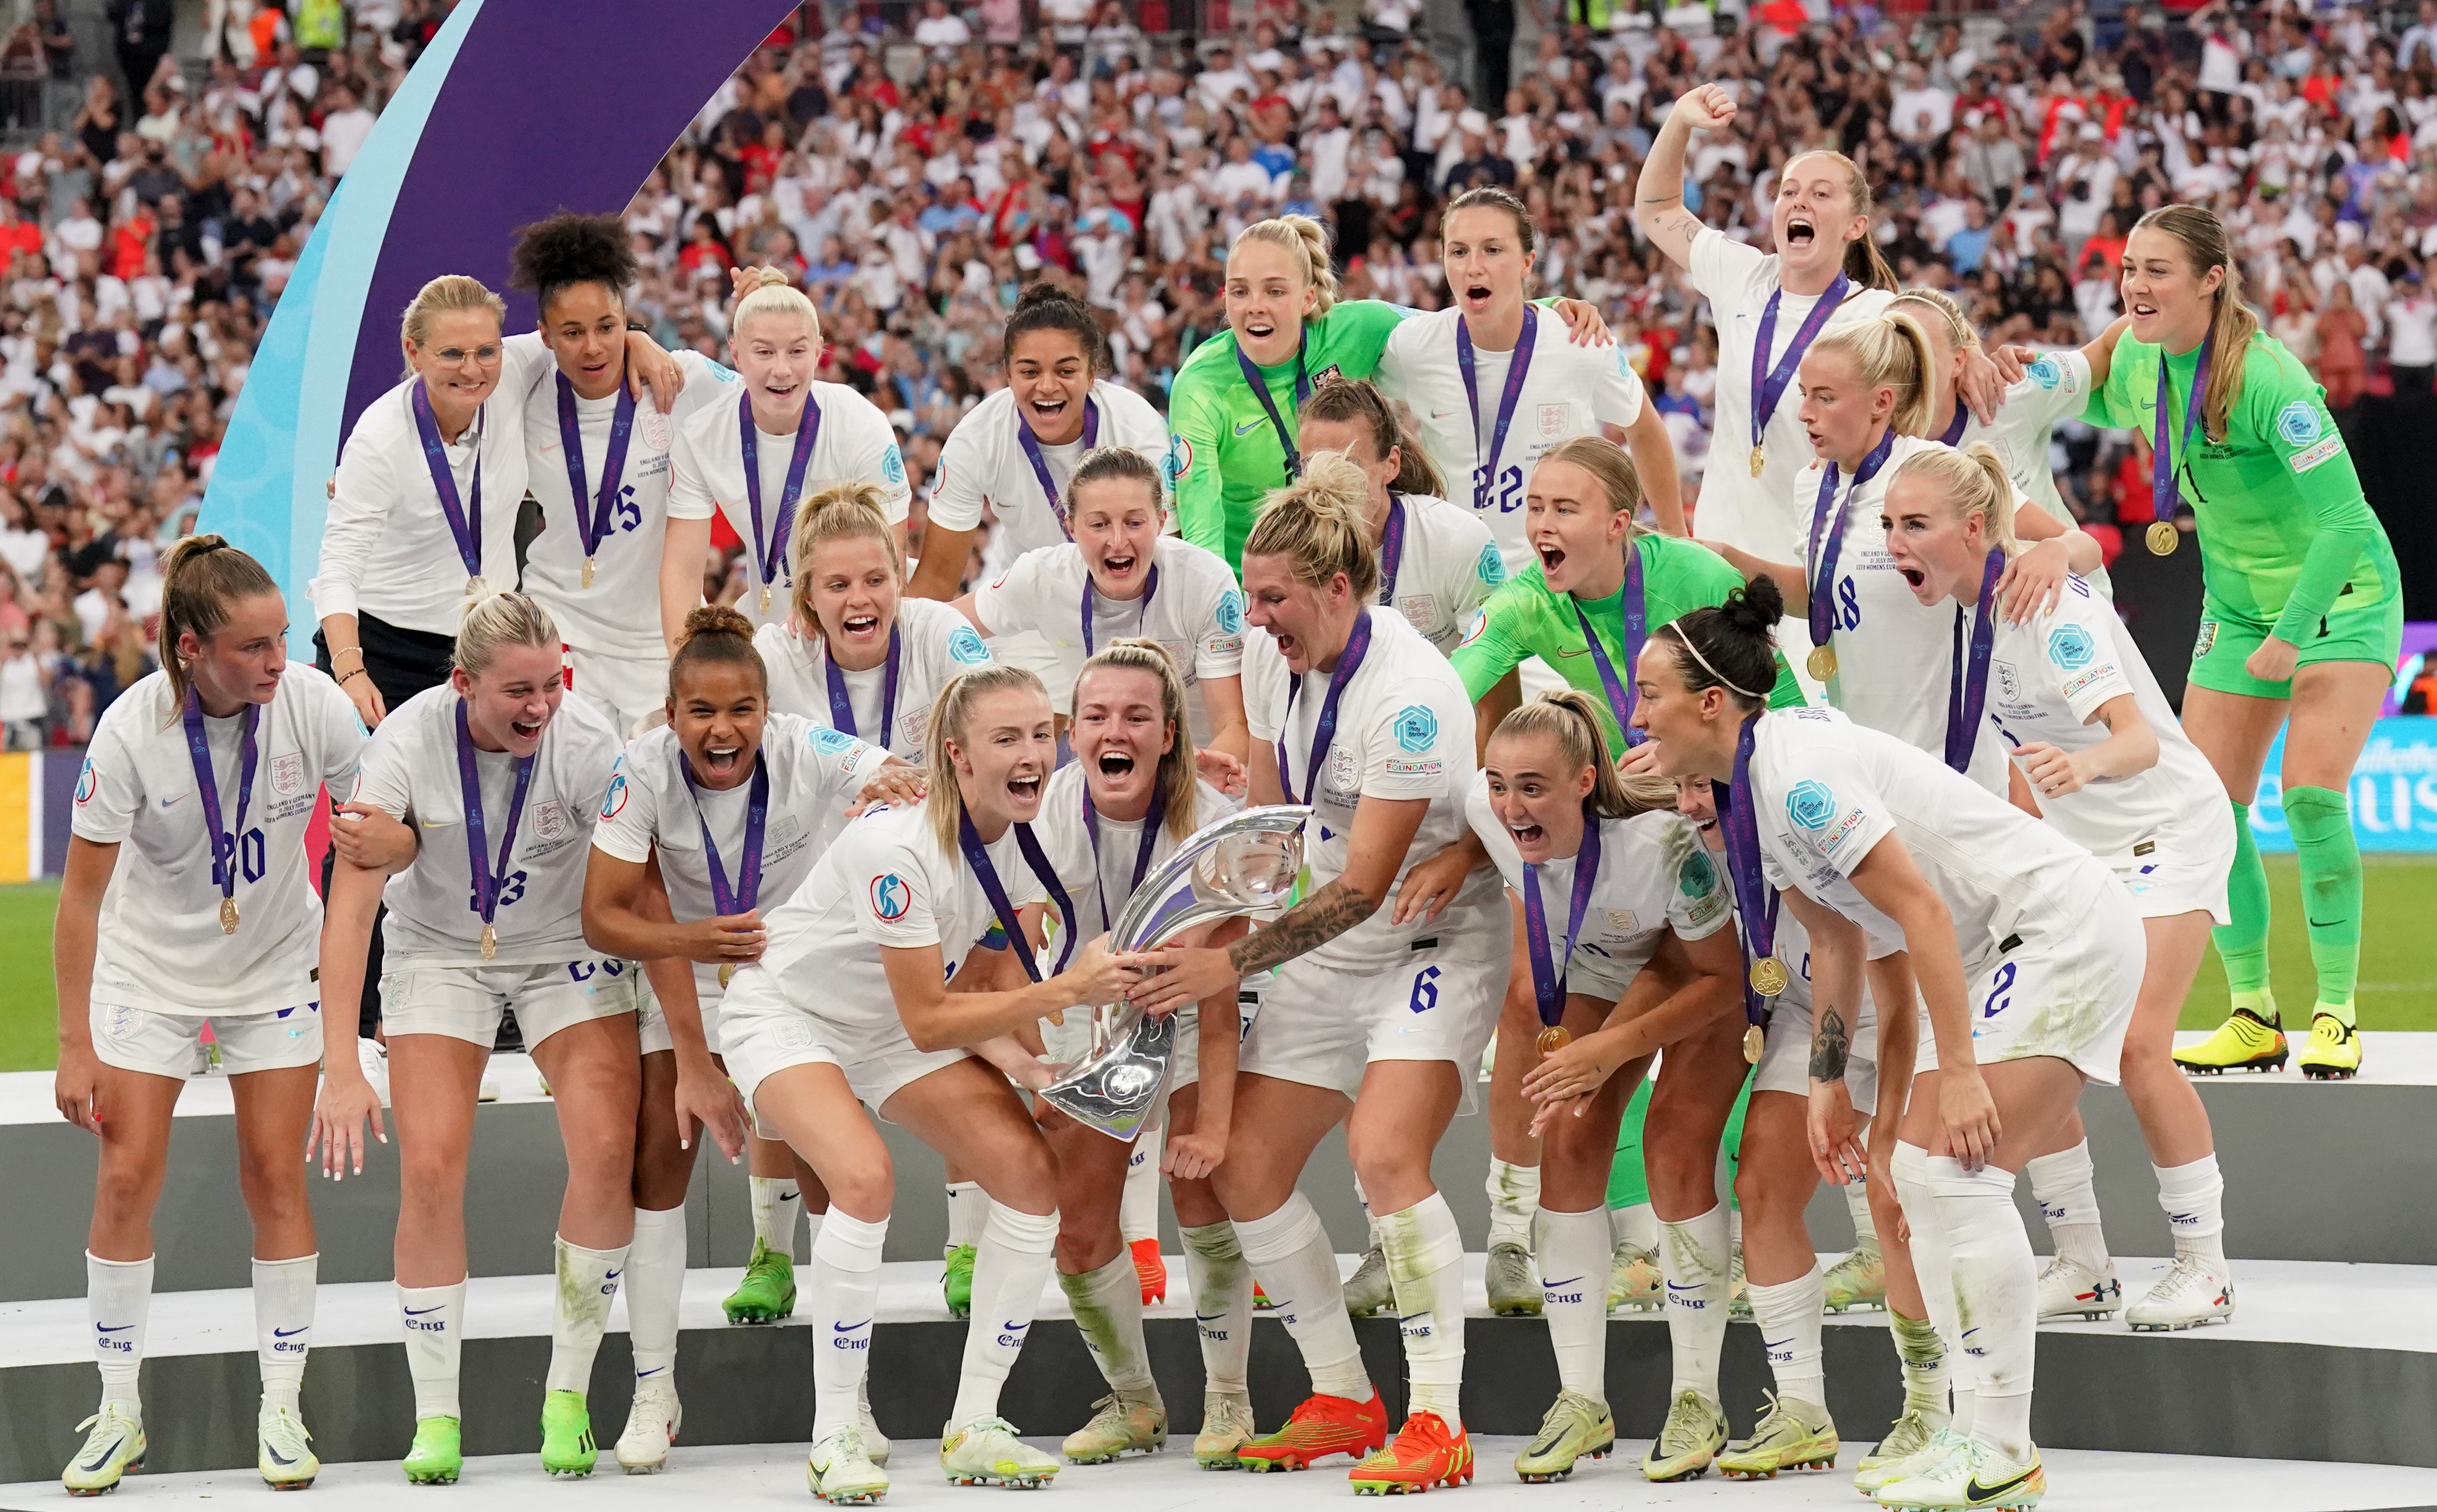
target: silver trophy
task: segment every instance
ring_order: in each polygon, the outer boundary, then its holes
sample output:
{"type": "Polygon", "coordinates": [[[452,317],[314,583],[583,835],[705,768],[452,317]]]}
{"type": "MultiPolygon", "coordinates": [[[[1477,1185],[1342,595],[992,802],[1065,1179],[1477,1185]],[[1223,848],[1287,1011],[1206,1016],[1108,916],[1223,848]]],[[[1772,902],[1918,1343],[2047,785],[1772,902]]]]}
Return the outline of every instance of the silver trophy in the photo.
{"type": "MultiPolygon", "coordinates": [[[[1153,950],[1198,924],[1283,906],[1290,898],[1302,867],[1302,831],[1312,810],[1296,804],[1251,808],[1207,825],[1184,840],[1170,858],[1135,890],[1110,932],[1110,949],[1118,954],[1153,950]]],[[[1061,1065],[1059,1079],[1040,1095],[1074,1119],[1130,1144],[1156,1109],[1170,1069],[1176,1035],[1176,1016],[1152,1017],[1123,1002],[1066,1011],[1090,1013],[1088,1045],[1080,1058],[1061,1065]]]]}

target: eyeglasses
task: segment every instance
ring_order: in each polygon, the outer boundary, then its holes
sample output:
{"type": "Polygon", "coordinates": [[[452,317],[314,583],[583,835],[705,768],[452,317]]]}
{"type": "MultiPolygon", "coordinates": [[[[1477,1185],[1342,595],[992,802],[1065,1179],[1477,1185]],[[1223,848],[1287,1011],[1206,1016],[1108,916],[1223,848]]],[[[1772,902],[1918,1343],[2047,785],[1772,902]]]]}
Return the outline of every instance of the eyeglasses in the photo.
{"type": "Polygon", "coordinates": [[[434,349],[430,355],[445,366],[462,366],[470,356],[478,366],[488,367],[496,365],[501,360],[502,347],[498,342],[482,344],[469,350],[453,346],[434,349]]]}

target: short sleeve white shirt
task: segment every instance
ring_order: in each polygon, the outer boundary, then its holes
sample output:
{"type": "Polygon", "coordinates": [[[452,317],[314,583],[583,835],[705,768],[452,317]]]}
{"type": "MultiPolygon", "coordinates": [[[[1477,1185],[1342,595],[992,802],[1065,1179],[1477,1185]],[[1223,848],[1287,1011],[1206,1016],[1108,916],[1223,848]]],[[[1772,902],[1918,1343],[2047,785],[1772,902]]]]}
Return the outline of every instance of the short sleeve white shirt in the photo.
{"type": "Polygon", "coordinates": [[[1429,495],[1399,495],[1405,513],[1404,538],[1394,581],[1389,581],[1383,550],[1381,604],[1396,608],[1441,655],[1451,655],[1473,620],[1476,608],[1506,580],[1505,560],[1487,523],[1468,510],[1429,495]]]}
{"type": "MultiPolygon", "coordinates": [[[[1016,431],[1025,423],[1012,389],[1004,387],[986,397],[958,421],[942,447],[927,514],[930,522],[958,532],[977,529],[984,518],[984,505],[1018,554],[1067,541],[1061,504],[1047,497],[1016,431]]],[[[1149,402],[1129,389],[1104,379],[1093,383],[1088,403],[1098,411],[1097,446],[1122,446],[1163,468],[1168,447],[1166,424],[1149,402]]],[[[1087,448],[1081,438],[1061,446],[1041,446],[1041,454],[1062,502],[1075,467],[1087,448]]]]}
{"type": "MultiPolygon", "coordinates": [[[[886,709],[886,663],[861,671],[840,670],[852,717],[850,735],[876,741],[886,722],[886,747],[906,761],[921,764],[930,708],[950,680],[992,659],[980,636],[956,608],[930,599],[900,598],[896,623],[901,639],[898,687],[893,712],[886,709]]],[[[833,714],[829,687],[830,663],[821,640],[804,635],[792,622],[764,623],[754,641],[768,671],[771,710],[801,716],[819,728],[844,728],[833,714]]]]}
{"type": "MultiPolygon", "coordinates": [[[[1123,914],[1134,888],[1136,864],[1142,860],[1143,819],[1125,821],[1097,814],[1096,841],[1083,813],[1085,773],[1081,764],[1071,762],[1055,772],[1044,792],[1042,810],[1031,828],[1080,918],[1070,924],[1078,942],[1105,934],[1123,914]]],[[[1197,780],[1196,801],[1188,835],[1239,810],[1241,803],[1197,780]]],[[[1145,876],[1152,874],[1174,854],[1178,843],[1174,826],[1165,819],[1153,841],[1145,876]]]]}

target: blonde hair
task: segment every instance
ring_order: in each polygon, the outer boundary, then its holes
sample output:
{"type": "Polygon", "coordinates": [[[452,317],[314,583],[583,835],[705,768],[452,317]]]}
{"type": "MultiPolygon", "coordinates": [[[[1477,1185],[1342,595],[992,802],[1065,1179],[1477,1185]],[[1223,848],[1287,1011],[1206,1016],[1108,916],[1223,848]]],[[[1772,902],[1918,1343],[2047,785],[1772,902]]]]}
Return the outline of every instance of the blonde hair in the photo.
{"type": "MultiPolygon", "coordinates": [[[[1894,272],[1887,263],[1872,234],[1867,231],[1864,236],[1844,247],[1843,269],[1849,278],[1861,287],[1893,292],[1901,286],[1894,272]]],[[[1780,183],[1800,159],[1816,155],[1830,160],[1840,171],[1853,214],[1875,219],[1874,200],[1867,177],[1859,165],[1841,152],[1821,149],[1797,153],[1780,169],[1780,183]]]]}
{"type": "Polygon", "coordinates": [[[1674,806],[1675,791],[1673,780],[1653,772],[1621,776],[1608,755],[1595,702],[1579,689],[1548,692],[1510,712],[1493,731],[1491,741],[1543,736],[1555,744],[1561,760],[1577,770],[1587,766],[1594,770],[1594,784],[1586,803],[1596,819],[1614,819],[1674,806]]]}
{"type": "Polygon", "coordinates": [[[432,320],[440,314],[468,310],[486,310],[504,327],[506,309],[504,301],[475,278],[460,274],[443,274],[425,283],[406,308],[401,316],[401,336],[404,341],[419,347],[427,340],[432,320]]]}
{"type": "Polygon", "coordinates": [[[786,281],[785,276],[775,270],[761,269],[763,280],[738,299],[731,315],[729,332],[731,348],[738,340],[747,320],[762,316],[786,316],[803,321],[816,348],[825,341],[816,307],[808,296],[786,281]]]}
{"type": "Polygon", "coordinates": [[[992,663],[956,677],[947,683],[934,701],[925,736],[926,805],[937,839],[952,867],[960,864],[959,832],[964,807],[954,761],[948,750],[949,742],[964,740],[973,705],[983,696],[1001,691],[1030,691],[1047,701],[1044,685],[1031,671],[1007,663],[992,663]]]}
{"type": "Polygon", "coordinates": [[[815,549],[832,541],[860,537],[881,541],[901,589],[905,581],[903,556],[886,515],[883,493],[877,485],[860,480],[833,483],[807,496],[798,505],[790,541],[788,565],[791,577],[799,587],[795,596],[798,623],[817,640],[825,633],[801,585],[808,581],[815,549]]]}
{"type": "Polygon", "coordinates": [[[1598,435],[1578,435],[1562,442],[1540,458],[1534,470],[1552,462],[1563,462],[1587,471],[1599,484],[1611,513],[1623,512],[1629,524],[1622,545],[1629,550],[1642,531],[1637,518],[1643,497],[1637,466],[1624,448],[1598,435]]]}
{"type": "Polygon", "coordinates": [[[1126,638],[1115,641],[1085,661],[1077,677],[1069,714],[1075,718],[1081,705],[1081,684],[1096,670],[1139,670],[1157,677],[1161,687],[1162,717],[1172,734],[1170,748],[1161,756],[1156,784],[1164,797],[1166,827],[1175,839],[1182,841],[1199,829],[1196,813],[1198,787],[1196,750],[1191,737],[1185,686],[1173,658],[1159,642],[1143,638],[1126,638]]]}
{"type": "Polygon", "coordinates": [[[1888,423],[1894,433],[1925,436],[1932,422],[1934,358],[1926,330],[1911,316],[1891,310],[1877,317],[1832,329],[1816,340],[1812,351],[1842,351],[1852,363],[1864,389],[1892,388],[1895,397],[1888,423]]]}
{"type": "Polygon", "coordinates": [[[1324,317],[1339,299],[1338,281],[1333,270],[1327,234],[1319,222],[1308,217],[1292,214],[1253,223],[1238,234],[1229,252],[1248,241],[1263,241],[1278,246],[1303,258],[1306,280],[1316,294],[1310,319],[1324,317]]]}
{"type": "Polygon", "coordinates": [[[2198,206],[2179,203],[2165,206],[2141,217],[2132,230],[2155,229],[2182,242],[2191,272],[2203,279],[2211,268],[2222,268],[2225,279],[2216,293],[2210,333],[2213,353],[2210,379],[2202,399],[2202,428],[2210,440],[2223,442],[2228,434],[2233,406],[2239,393],[2249,344],[2260,331],[2259,320],[2244,300],[2240,267],[2232,255],[2224,229],[2215,214],[2198,206]]]}
{"type": "Polygon", "coordinates": [[[1964,520],[1979,516],[1991,544],[2012,555],[2020,547],[2014,534],[2015,488],[2008,470],[1996,450],[1986,442],[1975,442],[1962,451],[1941,447],[1914,452],[1898,469],[1893,482],[1917,476],[1936,486],[1948,505],[1964,520]]]}
{"type": "Polygon", "coordinates": [[[1910,303],[1927,307],[1937,311],[1945,325],[1949,352],[1960,354],[1980,350],[1982,345],[1978,333],[1957,301],[1943,290],[1925,287],[1917,287],[1901,291],[1889,307],[1910,303]]]}
{"type": "Polygon", "coordinates": [[[1245,541],[1242,556],[1273,555],[1288,557],[1294,580],[1324,589],[1339,572],[1347,576],[1352,598],[1366,605],[1377,596],[1380,570],[1370,539],[1367,511],[1371,481],[1359,466],[1341,454],[1323,452],[1306,459],[1298,481],[1272,492],[1263,505],[1245,541]]]}
{"type": "Polygon", "coordinates": [[[169,685],[170,706],[165,726],[180,717],[190,683],[190,674],[178,649],[182,633],[191,631],[202,642],[219,630],[237,601],[262,594],[278,595],[278,586],[256,560],[218,535],[191,535],[175,543],[161,565],[162,593],[159,634],[160,660],[169,685]]]}
{"type": "Polygon", "coordinates": [[[489,670],[500,649],[514,646],[546,647],[555,651],[564,643],[552,617],[535,600],[517,591],[494,591],[471,602],[464,610],[455,639],[451,663],[472,679],[489,670]]]}

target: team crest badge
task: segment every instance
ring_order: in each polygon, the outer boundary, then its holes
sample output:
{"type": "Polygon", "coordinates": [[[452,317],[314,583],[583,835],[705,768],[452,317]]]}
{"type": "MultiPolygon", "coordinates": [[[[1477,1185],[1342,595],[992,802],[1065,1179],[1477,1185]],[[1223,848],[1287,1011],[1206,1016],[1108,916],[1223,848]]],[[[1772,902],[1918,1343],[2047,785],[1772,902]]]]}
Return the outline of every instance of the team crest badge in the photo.
{"type": "Polygon", "coordinates": [[[1993,664],[2003,699],[2010,702],[2019,701],[2021,696],[2020,681],[2012,663],[2001,661],[1993,664]]]}
{"type": "Polygon", "coordinates": [[[274,797],[282,799],[292,798],[302,793],[306,784],[306,769],[302,752],[290,752],[274,757],[270,767],[270,785],[274,797]]]}
{"type": "Polygon", "coordinates": [[[671,447],[673,437],[671,421],[667,415],[655,409],[642,414],[640,429],[645,449],[653,451],[665,451],[671,447]]]}
{"type": "Polygon", "coordinates": [[[1342,746],[1332,746],[1330,752],[1330,785],[1340,791],[1354,791],[1358,782],[1357,762],[1353,753],[1342,746]]]}
{"type": "Polygon", "coordinates": [[[1539,432],[1543,438],[1555,439],[1563,435],[1569,406],[1564,403],[1541,404],[1537,409],[1537,418],[1539,432]]]}
{"type": "Polygon", "coordinates": [[[555,800],[546,800],[535,806],[531,819],[535,838],[542,843],[553,842],[565,836],[569,829],[569,820],[563,805],[555,800]]]}
{"type": "Polygon", "coordinates": [[[1401,596],[1397,606],[1404,617],[1418,629],[1427,629],[1433,616],[1435,606],[1434,596],[1427,593],[1401,596]]]}

